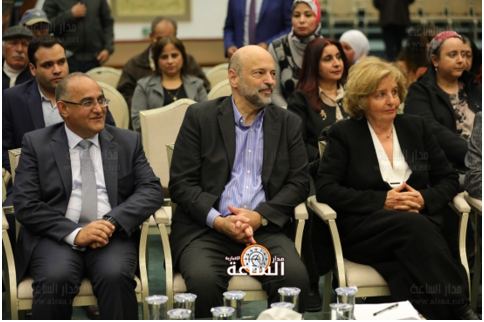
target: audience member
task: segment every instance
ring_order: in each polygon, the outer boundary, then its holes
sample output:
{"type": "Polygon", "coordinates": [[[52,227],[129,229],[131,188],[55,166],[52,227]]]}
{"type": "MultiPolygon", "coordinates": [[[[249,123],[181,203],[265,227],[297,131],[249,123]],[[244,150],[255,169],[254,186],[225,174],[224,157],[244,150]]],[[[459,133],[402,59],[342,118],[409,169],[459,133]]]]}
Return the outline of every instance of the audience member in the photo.
{"type": "Polygon", "coordinates": [[[465,158],[465,164],[469,169],[466,174],[465,181],[465,189],[471,197],[482,200],[482,113],[480,110],[475,116],[472,134],[469,141],[469,148],[465,158]]]}
{"type": "Polygon", "coordinates": [[[65,77],[56,88],[57,105],[64,122],[26,134],[22,142],[22,152],[16,174],[14,189],[14,205],[18,221],[22,224],[17,245],[16,264],[19,281],[28,269],[33,281],[32,319],[71,319],[73,298],[77,295],[83,277],[89,277],[98,302],[101,320],[138,319],[138,306],[135,293],[136,283],[134,279],[138,255],[139,225],[163,204],[163,194],[160,182],[153,172],[144,154],[139,134],[105,125],[107,100],[98,84],[83,73],[74,73],[65,77]]]}
{"type": "MultiPolygon", "coordinates": [[[[338,213],[338,228],[345,258],[354,262],[371,266],[389,283],[391,301],[408,301],[427,319],[480,319],[471,307],[467,295],[469,291],[465,269],[459,261],[454,258],[444,238],[446,234],[441,230],[447,222],[457,217],[448,204],[458,192],[458,177],[438,145],[425,119],[409,115],[397,115],[397,109],[406,94],[404,77],[397,67],[372,56],[350,68],[344,101],[344,107],[352,118],[337,123],[329,130],[328,141],[318,174],[317,200],[330,206],[338,213]]],[[[451,230],[456,231],[458,225],[454,225],[451,230]]]]}
{"type": "Polygon", "coordinates": [[[410,85],[418,80],[426,71],[429,65],[429,61],[427,57],[427,54],[429,46],[429,42],[425,36],[417,35],[412,35],[407,38],[406,43],[399,56],[397,59],[396,64],[402,71],[406,77],[406,88],[408,89],[410,85]]]}
{"type": "Polygon", "coordinates": [[[343,33],[339,40],[344,50],[350,65],[356,64],[363,59],[368,55],[370,50],[370,46],[369,42],[367,38],[361,31],[357,30],[350,30],[343,33]]]}
{"type": "Polygon", "coordinates": [[[450,162],[459,167],[464,167],[464,159],[468,149],[467,141],[472,131],[475,113],[481,110],[482,100],[482,86],[475,81],[475,76],[465,70],[464,48],[461,36],[451,31],[440,32],[431,42],[428,54],[428,58],[432,65],[418,82],[414,82],[410,87],[405,104],[405,113],[419,115],[425,118],[438,142],[450,162]]]}
{"type": "MultiPolygon", "coordinates": [[[[270,103],[275,79],[274,61],[267,51],[257,46],[245,46],[237,51],[231,59],[229,69],[229,80],[232,87],[232,96],[192,105],[188,109],[176,141],[171,168],[169,189],[172,200],[178,205],[173,216],[172,229],[170,237],[174,267],[182,273],[189,292],[198,295],[196,302],[196,318],[211,317],[210,308],[224,304],[222,294],[227,288],[230,277],[228,270],[232,264],[225,256],[240,256],[246,246],[257,243],[264,246],[272,257],[284,258],[285,274],[252,276],[261,282],[270,303],[279,301],[278,288],[289,286],[301,288],[299,296],[299,312],[305,312],[309,287],[306,270],[298,255],[293,242],[285,233],[293,230],[291,224],[294,208],[307,198],[309,190],[309,177],[307,171],[307,160],[301,133],[301,121],[296,115],[270,103]]],[[[262,272],[270,264],[263,261],[255,271],[262,272]]],[[[237,273],[242,268],[237,260],[237,273]]],[[[273,274],[275,268],[271,265],[273,274]]]]}
{"type": "Polygon", "coordinates": [[[155,75],[142,78],[138,82],[133,96],[131,114],[131,119],[134,131],[141,131],[139,112],[144,110],[162,107],[170,104],[179,99],[186,98],[199,102],[208,100],[207,93],[203,85],[203,80],[191,75],[187,59],[185,48],[181,41],[173,36],[165,36],[158,40],[153,49],[153,57],[156,62],[156,66],[155,75]]]}
{"type": "MultiPolygon", "coordinates": [[[[2,98],[2,166],[8,170],[10,166],[7,150],[20,148],[24,134],[34,130],[46,127],[63,121],[58,111],[55,96],[55,89],[60,81],[70,73],[63,45],[57,38],[50,36],[41,36],[30,43],[28,50],[28,56],[30,60],[29,72],[35,78],[25,83],[5,91],[2,98]]],[[[115,125],[113,117],[108,109],[106,120],[107,124],[115,125]]]]}
{"type": "Polygon", "coordinates": [[[304,51],[308,43],[313,40],[320,37],[320,21],[321,13],[318,0],[294,0],[292,8],[292,30],[287,34],[273,41],[269,47],[269,52],[272,56],[274,60],[276,69],[276,81],[273,98],[273,104],[281,106],[287,106],[287,100],[295,89],[300,77],[304,51]]]}
{"type": "Polygon", "coordinates": [[[110,55],[114,52],[114,30],[113,32],[114,22],[107,0],[92,1],[86,2],[80,1],[73,5],[75,1],[55,0],[46,0],[43,6],[43,8],[52,24],[52,30],[55,36],[59,37],[68,51],[72,52],[72,56],[69,55],[68,60],[70,71],[74,72],[78,71],[85,72],[102,65],[108,60],[110,55]]]}
{"type": "Polygon", "coordinates": [[[463,41],[465,50],[465,70],[466,70],[477,76],[479,74],[482,63],[482,54],[480,50],[479,50],[474,42],[465,36],[461,36],[463,41]]]}
{"type": "Polygon", "coordinates": [[[409,5],[415,1],[413,0],[373,0],[374,7],[380,11],[379,19],[382,30],[382,37],[385,44],[385,52],[386,58],[390,61],[394,61],[402,48],[402,43],[406,36],[406,28],[411,24],[409,16],[409,5]]]}
{"type": "Polygon", "coordinates": [[[18,84],[23,83],[33,78],[28,68],[29,61],[27,55],[27,49],[29,44],[33,37],[32,32],[24,27],[20,26],[14,26],[9,28],[3,33],[2,40],[2,58],[3,62],[2,77],[2,92],[6,89],[13,87],[18,84]]]}
{"type": "MultiPolygon", "coordinates": [[[[165,36],[172,36],[176,37],[177,31],[177,25],[176,21],[168,17],[156,17],[151,24],[151,31],[149,36],[151,45],[140,54],[133,57],[124,65],[121,77],[116,88],[123,96],[128,104],[128,106],[131,114],[132,99],[137,81],[144,77],[155,75],[156,66],[157,64],[153,58],[153,48],[158,40],[165,36]]],[[[192,56],[187,53],[187,63],[193,75],[203,80],[206,91],[209,92],[210,88],[210,84],[203,71],[192,56]]]]}
{"type": "Polygon", "coordinates": [[[291,10],[292,0],[247,0],[243,1],[237,0],[229,0],[227,15],[224,28],[224,48],[225,56],[230,58],[234,54],[236,50],[246,45],[259,45],[266,50],[273,40],[289,32],[291,27],[291,10]]]}
{"type": "MultiPolygon", "coordinates": [[[[287,109],[298,115],[302,122],[302,135],[309,163],[309,172],[315,181],[319,162],[318,139],[323,129],[348,116],[342,106],[342,101],[349,65],[341,45],[338,41],[319,38],[309,43],[304,52],[303,62],[301,72],[301,78],[297,85],[296,90],[290,98],[287,109]]],[[[316,234],[322,234],[321,228],[324,224],[321,220],[315,218],[312,212],[308,210],[309,216],[308,221],[304,228],[302,252],[310,281],[310,290],[307,311],[320,311],[322,302],[319,293],[319,276],[332,268],[321,250],[321,245],[313,243],[312,236],[316,234]]],[[[310,195],[314,195],[314,185],[312,181],[310,195]]]]}
{"type": "Polygon", "coordinates": [[[42,10],[34,8],[32,9],[26,10],[21,19],[20,25],[21,25],[29,29],[33,33],[34,37],[44,36],[49,34],[49,31],[51,24],[47,17],[46,13],[42,10]]]}

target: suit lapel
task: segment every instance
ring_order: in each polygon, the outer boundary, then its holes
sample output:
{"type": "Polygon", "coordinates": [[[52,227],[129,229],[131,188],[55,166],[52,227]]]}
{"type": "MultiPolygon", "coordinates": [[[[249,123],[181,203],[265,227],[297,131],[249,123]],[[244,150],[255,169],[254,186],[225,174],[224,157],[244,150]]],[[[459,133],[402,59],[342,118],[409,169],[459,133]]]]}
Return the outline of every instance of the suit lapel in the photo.
{"type": "Polygon", "coordinates": [[[233,110],[232,105],[232,96],[230,96],[223,101],[218,118],[219,125],[222,135],[229,162],[229,168],[231,173],[233,166],[235,158],[236,146],[235,147],[236,141],[234,123],[235,123],[233,110]]]}
{"type": "Polygon", "coordinates": [[[419,152],[415,150],[416,143],[412,141],[412,135],[402,135],[405,133],[405,129],[401,129],[401,119],[397,116],[394,121],[395,128],[397,133],[398,137],[398,141],[400,145],[401,150],[406,162],[411,169],[415,169],[415,162],[417,156],[414,154],[419,152]]]}
{"type": "Polygon", "coordinates": [[[264,15],[269,5],[270,0],[263,0],[262,2],[261,9],[259,13],[258,21],[261,21],[263,19],[263,15],[264,15]]]}
{"type": "Polygon", "coordinates": [[[71,194],[72,188],[72,174],[68,143],[67,141],[67,137],[64,126],[60,126],[58,130],[55,135],[54,135],[50,144],[53,152],[54,156],[66,193],[67,199],[69,199],[71,194]]]}
{"type": "Polygon", "coordinates": [[[264,155],[263,160],[262,181],[264,186],[266,186],[270,176],[276,159],[277,153],[277,149],[279,144],[281,128],[281,125],[278,121],[273,109],[277,107],[270,105],[265,108],[265,112],[263,124],[264,136],[264,155]]]}
{"type": "Polygon", "coordinates": [[[28,90],[27,97],[28,95],[28,106],[30,113],[31,119],[33,123],[35,129],[45,128],[45,123],[42,108],[42,103],[38,87],[38,83],[34,81],[28,90]]]}
{"type": "Polygon", "coordinates": [[[118,160],[119,156],[118,151],[118,146],[116,142],[113,142],[113,136],[105,129],[99,133],[99,140],[101,149],[102,161],[104,172],[104,176],[106,188],[111,208],[117,207],[117,194],[118,186],[117,188],[118,178],[118,160]]]}

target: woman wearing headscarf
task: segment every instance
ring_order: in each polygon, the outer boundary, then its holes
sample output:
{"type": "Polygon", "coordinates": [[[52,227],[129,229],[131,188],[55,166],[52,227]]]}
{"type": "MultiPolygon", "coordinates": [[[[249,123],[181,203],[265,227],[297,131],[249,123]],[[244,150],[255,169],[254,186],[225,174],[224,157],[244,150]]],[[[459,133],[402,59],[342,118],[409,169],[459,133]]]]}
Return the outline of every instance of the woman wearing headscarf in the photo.
{"type": "Polygon", "coordinates": [[[421,79],[410,86],[405,103],[405,114],[415,114],[424,117],[429,125],[441,148],[447,156],[448,160],[458,167],[464,167],[464,159],[468,149],[468,140],[472,131],[475,114],[482,109],[482,86],[475,81],[475,75],[465,70],[465,48],[461,36],[453,31],[444,31],[435,36],[429,45],[428,58],[431,64],[421,79]]]}
{"type": "Polygon", "coordinates": [[[320,21],[321,13],[318,0],[295,0],[293,4],[292,13],[292,31],[288,34],[281,37],[273,41],[269,47],[269,52],[273,57],[275,63],[276,73],[276,84],[273,95],[273,103],[280,106],[287,106],[287,100],[295,89],[300,77],[304,51],[308,43],[313,40],[320,37],[320,21]]]}
{"type": "Polygon", "coordinates": [[[344,49],[345,53],[350,65],[357,63],[367,56],[370,50],[370,46],[369,42],[367,38],[361,31],[357,30],[350,30],[343,33],[339,40],[344,49]]]}

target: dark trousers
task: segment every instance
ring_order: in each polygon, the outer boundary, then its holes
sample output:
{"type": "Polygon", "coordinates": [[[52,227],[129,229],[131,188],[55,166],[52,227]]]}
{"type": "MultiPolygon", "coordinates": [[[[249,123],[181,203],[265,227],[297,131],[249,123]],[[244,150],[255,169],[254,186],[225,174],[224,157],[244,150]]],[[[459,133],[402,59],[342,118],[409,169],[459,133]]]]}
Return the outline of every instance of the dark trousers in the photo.
{"type": "MultiPolygon", "coordinates": [[[[240,256],[246,245],[237,243],[226,236],[213,230],[192,241],[185,249],[180,256],[178,267],[185,281],[189,293],[197,294],[195,314],[197,318],[211,317],[210,308],[223,305],[223,294],[227,289],[231,277],[226,270],[231,266],[231,262],[226,260],[226,256],[240,256]]],[[[254,237],[257,243],[267,248],[272,257],[284,258],[285,273],[282,277],[280,273],[276,276],[253,276],[261,282],[263,289],[268,293],[268,303],[279,302],[278,289],[282,287],[297,287],[301,289],[299,297],[299,312],[305,312],[309,288],[309,284],[306,270],[298,255],[293,242],[288,237],[281,233],[272,233],[259,228],[256,232],[254,237]]],[[[240,265],[240,260],[237,266],[237,272],[240,265]]]]}
{"type": "Polygon", "coordinates": [[[385,44],[385,51],[386,59],[391,62],[396,60],[397,57],[402,48],[402,42],[406,37],[407,35],[405,31],[407,27],[400,25],[390,25],[382,26],[382,37],[385,44]]]}
{"type": "Polygon", "coordinates": [[[34,281],[32,286],[34,295],[32,309],[32,319],[66,320],[71,319],[73,298],[78,294],[81,282],[84,277],[88,277],[91,281],[94,293],[97,298],[100,314],[100,319],[104,320],[125,319],[138,319],[138,307],[135,292],[136,283],[134,277],[138,259],[137,248],[134,242],[130,239],[125,239],[114,234],[106,246],[96,249],[87,248],[84,252],[75,250],[68,244],[61,244],[47,238],[42,238],[35,248],[30,263],[30,273],[34,281]]]}
{"type": "Polygon", "coordinates": [[[71,58],[68,58],[69,71],[70,73],[77,72],[82,72],[84,73],[94,68],[99,67],[100,67],[99,61],[97,61],[94,56],[94,59],[90,61],[83,61],[75,60],[75,58],[73,57],[69,57],[71,58]]]}
{"type": "Polygon", "coordinates": [[[345,258],[355,262],[372,266],[380,273],[387,282],[390,288],[392,298],[396,301],[409,300],[419,312],[429,319],[445,319],[454,318],[457,311],[468,303],[468,284],[464,268],[452,255],[447,243],[437,225],[432,222],[424,215],[397,211],[381,210],[367,216],[353,216],[345,218],[338,218],[338,227],[341,234],[344,253],[345,258]]]}

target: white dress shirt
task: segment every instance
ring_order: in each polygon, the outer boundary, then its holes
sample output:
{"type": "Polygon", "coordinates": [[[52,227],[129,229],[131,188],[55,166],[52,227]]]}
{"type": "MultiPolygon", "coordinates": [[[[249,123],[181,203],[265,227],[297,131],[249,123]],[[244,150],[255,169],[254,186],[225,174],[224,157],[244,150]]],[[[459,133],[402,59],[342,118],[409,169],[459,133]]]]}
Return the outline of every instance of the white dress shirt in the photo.
{"type": "Polygon", "coordinates": [[[407,163],[402,152],[394,125],[393,126],[393,168],[382,145],[371,125],[368,122],[368,125],[376,152],[380,170],[383,181],[387,182],[392,188],[392,189],[397,187],[408,180],[412,172],[407,163]]]}
{"type": "Polygon", "coordinates": [[[58,111],[57,106],[57,105],[52,106],[52,105],[51,101],[47,98],[45,96],[40,89],[39,85],[38,88],[41,98],[42,109],[45,125],[45,127],[61,122],[63,122],[63,120],[58,111]]]}
{"type": "MultiPolygon", "coordinates": [[[[73,132],[65,125],[69,149],[69,154],[71,162],[72,182],[72,190],[68,205],[67,211],[65,217],[68,218],[74,222],[78,223],[80,216],[82,201],[82,185],[81,168],[79,155],[82,148],[77,144],[83,139],[73,132]]],[[[96,182],[98,198],[98,210],[97,219],[99,220],[111,210],[104,177],[101,151],[99,141],[99,134],[96,134],[94,137],[87,139],[93,143],[90,149],[90,153],[95,171],[96,182]]],[[[64,241],[70,245],[75,246],[74,241],[77,234],[81,228],[76,229],[64,238],[64,241]]],[[[78,247],[75,249],[83,249],[78,247]]]]}
{"type": "MultiPolygon", "coordinates": [[[[246,12],[244,22],[244,30],[243,45],[245,46],[249,44],[249,25],[250,5],[252,0],[246,0],[246,12]]],[[[260,13],[263,0],[255,0],[256,2],[255,10],[256,16],[256,24],[258,23],[259,19],[259,15],[260,13]]],[[[271,44],[266,44],[269,45],[271,44]]]]}

